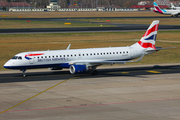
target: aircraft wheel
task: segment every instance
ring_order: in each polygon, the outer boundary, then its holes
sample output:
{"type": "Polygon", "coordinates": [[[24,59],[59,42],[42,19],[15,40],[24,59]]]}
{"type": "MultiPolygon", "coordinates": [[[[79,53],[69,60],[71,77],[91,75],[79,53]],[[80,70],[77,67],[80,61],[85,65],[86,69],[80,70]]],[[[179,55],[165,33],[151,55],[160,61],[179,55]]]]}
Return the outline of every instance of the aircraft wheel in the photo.
{"type": "Polygon", "coordinates": [[[24,79],[26,76],[26,74],[24,72],[23,75],[24,79]]]}
{"type": "Polygon", "coordinates": [[[175,17],[178,17],[178,15],[175,15],[175,17]]]}
{"type": "Polygon", "coordinates": [[[26,77],[26,73],[25,72],[26,70],[21,70],[22,72],[22,76],[25,78],[26,77]]]}
{"type": "Polygon", "coordinates": [[[170,16],[173,17],[173,15],[170,16]]]}
{"type": "Polygon", "coordinates": [[[97,75],[98,73],[98,71],[96,70],[92,71],[91,70],[91,75],[97,75]]]}

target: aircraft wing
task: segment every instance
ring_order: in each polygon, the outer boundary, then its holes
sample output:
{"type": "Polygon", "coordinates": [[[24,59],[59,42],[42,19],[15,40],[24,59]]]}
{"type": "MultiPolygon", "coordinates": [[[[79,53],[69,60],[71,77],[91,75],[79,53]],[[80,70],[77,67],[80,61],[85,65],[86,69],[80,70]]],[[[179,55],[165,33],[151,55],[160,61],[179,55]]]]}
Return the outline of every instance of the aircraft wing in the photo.
{"type": "Polygon", "coordinates": [[[90,60],[86,61],[75,61],[68,64],[70,64],[74,65],[73,64],[79,65],[86,64],[90,66],[96,65],[109,64],[125,64],[127,62],[136,62],[141,61],[145,54],[143,54],[139,59],[132,61],[110,61],[112,60],[108,61],[104,61],[98,60],[99,61],[95,60],[97,61],[90,60]]]}
{"type": "Polygon", "coordinates": [[[175,13],[171,13],[171,15],[178,15],[180,13],[178,12],[173,12],[175,13]]]}

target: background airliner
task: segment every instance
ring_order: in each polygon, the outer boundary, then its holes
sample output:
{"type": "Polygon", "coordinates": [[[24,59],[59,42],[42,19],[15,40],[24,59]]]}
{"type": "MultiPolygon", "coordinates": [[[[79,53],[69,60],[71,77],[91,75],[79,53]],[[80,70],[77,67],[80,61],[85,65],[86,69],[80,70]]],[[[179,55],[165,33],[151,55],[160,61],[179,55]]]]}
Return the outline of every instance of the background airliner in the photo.
{"type": "Polygon", "coordinates": [[[160,8],[157,4],[156,2],[152,3],[154,4],[154,8],[155,8],[154,12],[166,15],[171,15],[171,17],[176,16],[174,17],[178,17],[179,13],[180,15],[180,10],[175,10],[171,9],[173,10],[168,10],[160,9],[160,8]]]}
{"type": "Polygon", "coordinates": [[[156,38],[159,24],[159,20],[154,20],[147,30],[143,36],[140,40],[140,41],[130,46],[124,47],[113,47],[103,48],[81,49],[70,49],[70,44],[66,50],[41,51],[35,52],[26,52],[20,53],[16,55],[11,59],[4,64],[4,68],[11,69],[21,70],[23,73],[23,77],[27,76],[26,75],[25,72],[27,69],[42,68],[49,68],[52,70],[60,70],[64,68],[69,68],[69,70],[71,74],[82,73],[89,71],[93,74],[97,74],[96,67],[105,64],[111,64],[111,65],[116,63],[119,64],[124,64],[127,62],[135,62],[139,61],[146,55],[160,50],[164,48],[156,47],[155,46],[156,38]],[[134,61],[129,61],[133,59],[140,57],[139,59],[134,61]]]}
{"type": "Polygon", "coordinates": [[[173,3],[171,3],[171,8],[175,10],[180,10],[180,7],[175,7],[173,3]]]}

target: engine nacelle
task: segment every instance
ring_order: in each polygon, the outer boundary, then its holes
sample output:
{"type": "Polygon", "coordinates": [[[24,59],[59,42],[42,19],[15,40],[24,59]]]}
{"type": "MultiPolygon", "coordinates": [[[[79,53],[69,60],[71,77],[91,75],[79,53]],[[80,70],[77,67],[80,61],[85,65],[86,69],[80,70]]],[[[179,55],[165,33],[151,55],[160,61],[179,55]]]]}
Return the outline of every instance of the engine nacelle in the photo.
{"type": "Polygon", "coordinates": [[[69,69],[71,74],[82,73],[84,73],[89,69],[85,66],[87,65],[71,65],[69,69]]]}
{"type": "Polygon", "coordinates": [[[52,70],[62,70],[64,68],[58,67],[53,67],[48,69],[52,70]]]}

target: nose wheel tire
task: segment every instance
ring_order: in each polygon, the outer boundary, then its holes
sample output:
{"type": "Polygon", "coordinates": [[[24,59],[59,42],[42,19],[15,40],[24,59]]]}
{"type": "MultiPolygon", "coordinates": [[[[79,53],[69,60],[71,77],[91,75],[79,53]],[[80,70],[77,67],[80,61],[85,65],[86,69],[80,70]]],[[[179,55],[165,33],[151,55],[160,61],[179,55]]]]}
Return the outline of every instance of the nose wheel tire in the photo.
{"type": "Polygon", "coordinates": [[[26,73],[24,73],[22,74],[24,78],[26,77],[26,73]]]}
{"type": "Polygon", "coordinates": [[[26,73],[25,72],[26,70],[21,70],[22,72],[22,76],[25,78],[26,77],[26,73]]]}

